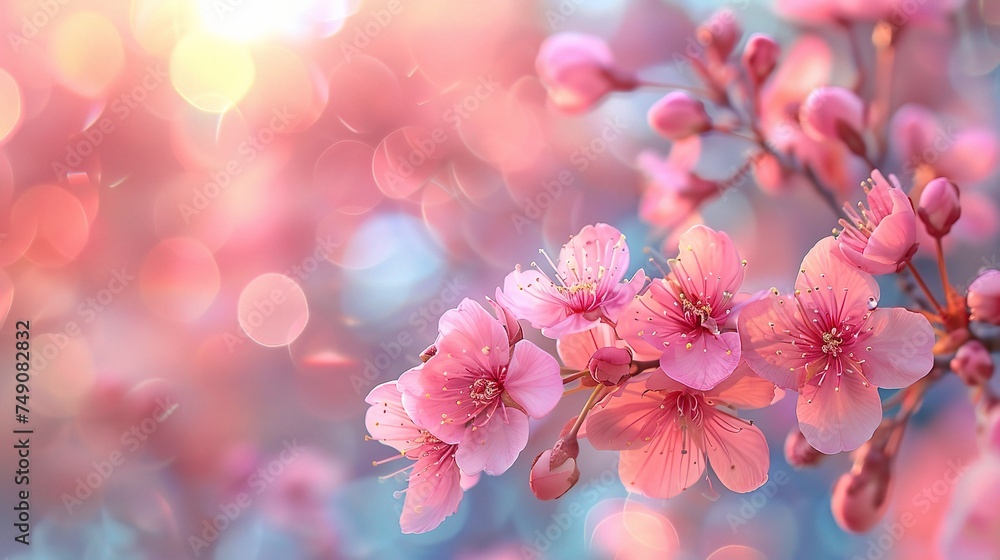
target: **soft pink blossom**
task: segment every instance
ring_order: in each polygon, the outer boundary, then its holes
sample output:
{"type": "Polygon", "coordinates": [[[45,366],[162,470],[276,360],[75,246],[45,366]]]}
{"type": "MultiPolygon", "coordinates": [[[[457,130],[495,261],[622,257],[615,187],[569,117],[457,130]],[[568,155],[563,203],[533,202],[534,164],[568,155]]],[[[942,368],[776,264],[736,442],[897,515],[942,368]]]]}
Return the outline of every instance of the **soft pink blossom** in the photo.
{"type": "Polygon", "coordinates": [[[977,276],[969,286],[967,302],[971,311],[971,319],[996,325],[1000,325],[1000,270],[990,269],[984,271],[977,276]]]}
{"type": "Polygon", "coordinates": [[[372,438],[396,449],[401,454],[396,456],[415,461],[411,468],[400,521],[402,533],[422,533],[434,529],[447,517],[456,512],[463,493],[460,470],[456,462],[457,445],[447,444],[413,422],[404,409],[401,400],[403,396],[395,381],[376,386],[365,399],[370,406],[366,416],[366,426],[372,438]]]}
{"type": "Polygon", "coordinates": [[[636,86],[635,78],[624,73],[616,67],[612,53],[604,39],[591,35],[567,32],[550,36],[541,45],[536,61],[536,70],[548,90],[550,99],[556,107],[569,113],[580,113],[589,110],[606,95],[613,91],[628,91],[636,86]]]}
{"type": "Polygon", "coordinates": [[[633,384],[623,394],[594,409],[586,420],[587,438],[596,449],[620,450],[619,474],[626,489],[654,498],[670,498],[688,488],[700,478],[709,463],[725,487],[737,492],[749,492],[766,483],[769,460],[767,443],[761,431],[751,423],[735,416],[735,409],[759,408],[770,404],[774,396],[774,385],[755,375],[744,365],[728,379],[710,391],[697,391],[661,375],[651,375],[646,382],[633,384]]]}
{"type": "Polygon", "coordinates": [[[423,364],[404,373],[399,380],[399,388],[404,393],[403,406],[418,425],[425,426],[436,437],[449,444],[459,444],[455,459],[464,472],[474,474],[483,471],[492,475],[500,474],[512,464],[527,442],[528,416],[541,417],[551,411],[562,395],[562,383],[555,359],[530,342],[523,340],[511,346],[505,328],[478,304],[466,298],[456,309],[446,312],[441,320],[441,335],[438,341],[436,355],[423,364]]]}
{"type": "Polygon", "coordinates": [[[651,128],[666,138],[674,141],[684,139],[711,129],[711,120],[705,109],[704,104],[699,100],[684,92],[676,91],[669,93],[654,104],[650,109],[647,117],[651,128]]]}
{"type": "Polygon", "coordinates": [[[936,115],[924,106],[915,104],[907,104],[898,109],[894,114],[890,124],[890,134],[893,141],[892,146],[897,157],[904,162],[904,169],[911,173],[921,169],[930,177],[943,176],[964,185],[983,180],[993,172],[1000,158],[1000,144],[994,131],[987,128],[971,127],[957,129],[940,121],[936,115]]]}
{"type": "Polygon", "coordinates": [[[740,313],[739,324],[745,360],[760,376],[782,387],[799,391],[797,414],[800,428],[810,445],[827,454],[855,449],[870,438],[883,416],[877,387],[899,388],[908,386],[928,373],[933,365],[934,333],[926,317],[902,308],[878,309],[879,288],[873,277],[846,264],[833,254],[836,241],[829,236],[815,245],[802,262],[793,295],[776,295],[748,303],[740,313]]]}
{"type": "Polygon", "coordinates": [[[917,212],[928,233],[935,237],[941,237],[949,233],[952,227],[961,215],[961,207],[959,197],[959,190],[957,186],[946,178],[940,177],[929,182],[924,188],[919,200],[917,212]]]}
{"type": "Polygon", "coordinates": [[[641,268],[630,281],[622,282],[629,268],[629,249],[621,232],[608,224],[587,225],[562,248],[557,263],[550,263],[555,270],[555,281],[539,268],[524,270],[519,265],[505,279],[501,302],[516,316],[528,320],[546,336],[555,338],[590,329],[604,319],[616,321],[646,280],[641,268]]]}
{"type": "Polygon", "coordinates": [[[664,159],[650,151],[641,152],[637,159],[637,166],[646,178],[639,210],[640,218],[653,225],[666,228],[673,228],[683,223],[696,214],[702,204],[721,195],[721,187],[715,182],[703,179],[692,170],[700,157],[700,138],[696,135],[672,144],[668,157],[664,159]]]}
{"type": "Polygon", "coordinates": [[[741,352],[739,336],[732,328],[736,323],[727,324],[736,304],[735,298],[743,280],[745,264],[727,234],[715,231],[705,226],[694,226],[680,237],[678,257],[669,261],[671,271],[666,278],[652,282],[648,290],[634,301],[618,326],[618,333],[634,347],[643,352],[660,351],[660,368],[671,378],[699,390],[710,389],[729,377],[739,363],[741,352]]]}
{"type": "Polygon", "coordinates": [[[837,239],[839,246],[838,254],[848,263],[861,270],[873,274],[884,274],[896,272],[902,269],[916,251],[916,217],[912,203],[892,174],[887,181],[878,170],[872,170],[872,178],[864,183],[868,205],[858,204],[857,210],[846,203],[844,209],[847,219],[841,219],[839,223],[843,228],[837,239]]]}

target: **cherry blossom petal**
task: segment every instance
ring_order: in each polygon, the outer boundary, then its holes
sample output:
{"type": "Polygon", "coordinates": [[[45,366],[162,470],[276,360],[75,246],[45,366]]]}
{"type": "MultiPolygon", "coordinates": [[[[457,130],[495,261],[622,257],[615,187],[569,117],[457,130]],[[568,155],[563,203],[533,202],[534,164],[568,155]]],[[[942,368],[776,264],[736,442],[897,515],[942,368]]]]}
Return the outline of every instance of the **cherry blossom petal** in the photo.
{"type": "Polygon", "coordinates": [[[740,335],[733,331],[716,335],[702,334],[686,338],[687,342],[682,344],[671,344],[665,348],[660,360],[660,367],[671,378],[695,389],[702,390],[711,389],[730,376],[740,362],[741,354],[740,335]]]}
{"type": "Polygon", "coordinates": [[[405,496],[400,522],[402,533],[423,533],[434,529],[447,517],[456,512],[463,495],[461,484],[461,475],[453,457],[443,457],[431,455],[418,461],[414,464],[413,470],[405,496]]]}
{"type": "Polygon", "coordinates": [[[935,340],[933,328],[924,316],[901,308],[878,309],[866,323],[870,330],[868,338],[857,344],[852,349],[858,359],[865,359],[863,369],[868,380],[878,387],[893,388],[902,388],[910,385],[927,374],[933,368],[934,358],[932,350],[935,340]]]}
{"type": "Polygon", "coordinates": [[[843,319],[847,316],[860,317],[867,313],[871,301],[878,301],[880,294],[878,282],[869,274],[859,271],[847,264],[836,254],[838,242],[835,237],[829,236],[820,240],[805,256],[800,266],[800,272],[796,279],[795,288],[800,292],[799,296],[807,299],[814,304],[802,304],[807,308],[820,308],[828,310],[841,310],[839,319],[843,319]]]}
{"type": "Polygon", "coordinates": [[[604,408],[595,407],[590,413],[585,421],[587,437],[593,447],[602,450],[623,450],[644,445],[646,441],[657,433],[657,418],[661,413],[662,395],[656,393],[643,396],[640,390],[629,390],[623,396],[612,399],[609,405],[604,408]]]}
{"type": "Polygon", "coordinates": [[[738,409],[755,409],[769,406],[774,400],[776,388],[774,384],[758,376],[744,360],[737,368],[731,376],[711,390],[705,392],[705,398],[720,402],[738,409]]]}
{"type": "Polygon", "coordinates": [[[469,474],[474,474],[485,471],[489,475],[500,475],[512,465],[526,445],[528,438],[528,417],[516,409],[508,408],[495,412],[483,426],[470,425],[466,429],[465,437],[458,446],[455,458],[462,471],[469,474]]]}
{"type": "Polygon", "coordinates": [[[420,436],[420,428],[416,426],[405,411],[401,402],[402,396],[394,381],[377,385],[366,398],[366,402],[371,405],[366,414],[365,420],[368,431],[372,438],[401,452],[406,452],[414,447],[413,440],[420,436]]]}
{"type": "Polygon", "coordinates": [[[775,295],[765,299],[752,302],[743,309],[739,319],[739,330],[743,347],[743,357],[748,365],[761,377],[783,388],[798,389],[804,382],[805,365],[810,361],[809,357],[802,357],[802,351],[796,346],[798,338],[797,333],[802,332],[803,319],[793,297],[775,295]]]}
{"type": "Polygon", "coordinates": [[[762,486],[768,478],[769,458],[768,446],[765,437],[759,429],[745,421],[739,420],[724,412],[709,408],[704,411],[704,422],[703,426],[706,452],[713,470],[725,486],[735,492],[750,492],[762,486]]]}
{"type": "Polygon", "coordinates": [[[516,403],[522,407],[529,416],[539,418],[549,413],[556,405],[562,396],[563,386],[558,363],[552,356],[529,341],[522,341],[515,345],[504,383],[504,389],[516,403]]]}
{"type": "Polygon", "coordinates": [[[632,492],[637,492],[647,497],[665,499],[676,496],[698,481],[705,469],[704,451],[701,430],[683,429],[675,422],[669,422],[662,426],[661,430],[644,448],[620,452],[619,475],[626,489],[632,492]]]}
{"type": "Polygon", "coordinates": [[[452,355],[466,367],[483,371],[496,371],[507,364],[509,344],[507,334],[502,325],[479,304],[467,298],[459,304],[458,308],[445,313],[440,320],[441,337],[437,344],[439,353],[452,355]]]}
{"type": "Polygon", "coordinates": [[[800,429],[811,446],[824,453],[832,454],[856,449],[871,437],[882,418],[881,401],[876,387],[870,384],[866,385],[861,377],[855,374],[845,373],[838,380],[831,371],[821,385],[811,382],[802,388],[797,405],[797,415],[800,429]]]}
{"type": "Polygon", "coordinates": [[[698,225],[691,228],[679,238],[679,255],[671,264],[671,269],[675,272],[677,279],[689,297],[700,295],[716,308],[724,293],[734,294],[739,290],[744,278],[744,267],[738,252],[727,234],[723,232],[717,232],[705,226],[698,225]]]}

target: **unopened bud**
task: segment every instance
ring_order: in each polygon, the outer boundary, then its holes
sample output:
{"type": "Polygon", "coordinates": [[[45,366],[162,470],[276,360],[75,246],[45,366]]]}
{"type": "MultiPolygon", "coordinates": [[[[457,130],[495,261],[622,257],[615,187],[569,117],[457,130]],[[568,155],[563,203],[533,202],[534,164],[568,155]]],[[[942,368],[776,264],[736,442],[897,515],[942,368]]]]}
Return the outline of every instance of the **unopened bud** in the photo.
{"type": "Polygon", "coordinates": [[[426,362],[434,356],[436,355],[437,351],[435,344],[432,344],[426,348],[419,356],[422,362],[426,362]]]}
{"type": "Polygon", "coordinates": [[[845,143],[856,154],[861,147],[856,145],[864,127],[864,105],[860,98],[850,90],[841,87],[827,86],[813,90],[800,107],[800,119],[804,131],[811,137],[817,140],[836,139],[845,143]]]}
{"type": "Polygon", "coordinates": [[[780,51],[780,47],[777,42],[768,35],[757,33],[750,37],[744,49],[742,57],[742,63],[752,81],[756,84],[760,84],[769,76],[776,66],[780,51]]]}
{"type": "Polygon", "coordinates": [[[805,437],[796,425],[791,429],[786,438],[784,446],[784,452],[787,463],[795,468],[801,468],[815,465],[825,455],[809,444],[805,437]]]}
{"type": "Polygon", "coordinates": [[[994,364],[989,350],[978,340],[969,340],[959,348],[955,356],[950,363],[951,368],[967,385],[975,387],[984,385],[992,376],[994,369],[994,364]]]}
{"type": "Polygon", "coordinates": [[[925,186],[920,198],[917,213],[930,235],[940,238],[948,233],[961,214],[961,210],[958,187],[945,178],[940,177],[931,181],[925,186]]]}
{"type": "Polygon", "coordinates": [[[834,486],[831,505],[834,518],[843,529],[857,533],[869,531],[884,515],[888,505],[889,488],[891,480],[891,460],[881,448],[873,447],[870,442],[860,448],[852,470],[842,475],[834,486]]]}
{"type": "Polygon", "coordinates": [[[732,11],[724,8],[717,11],[707,20],[698,27],[696,34],[698,40],[718,62],[726,60],[739,40],[742,34],[742,29],[732,11]]]}
{"type": "Polygon", "coordinates": [[[1000,270],[991,269],[981,273],[969,286],[967,302],[972,313],[971,319],[996,325],[1000,325],[1000,270]]]}
{"type": "Polygon", "coordinates": [[[532,491],[539,499],[546,500],[556,499],[563,495],[577,483],[580,477],[580,473],[576,465],[575,455],[571,457],[567,454],[562,454],[562,461],[558,463],[552,459],[558,454],[556,449],[548,449],[537,456],[534,461],[529,474],[529,485],[532,491]]]}
{"type": "Polygon", "coordinates": [[[588,368],[594,380],[606,386],[616,386],[629,377],[632,358],[631,352],[627,348],[605,347],[597,350],[589,361],[588,368]]]}

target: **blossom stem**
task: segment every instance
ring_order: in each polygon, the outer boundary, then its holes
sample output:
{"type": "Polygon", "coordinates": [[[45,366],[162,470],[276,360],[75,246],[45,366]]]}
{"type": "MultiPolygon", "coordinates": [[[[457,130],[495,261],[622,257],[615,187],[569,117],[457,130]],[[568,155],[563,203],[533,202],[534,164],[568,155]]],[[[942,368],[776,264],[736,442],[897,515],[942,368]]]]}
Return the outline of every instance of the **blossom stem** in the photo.
{"type": "Polygon", "coordinates": [[[589,412],[593,407],[606,393],[608,388],[602,385],[600,385],[594,388],[594,389],[573,426],[563,439],[575,438],[589,412]]]}
{"type": "Polygon", "coordinates": [[[582,371],[578,371],[573,374],[563,377],[563,384],[565,385],[591,374],[587,369],[582,371]]]}
{"type": "Polygon", "coordinates": [[[909,269],[915,280],[928,299],[931,304],[935,309],[937,313],[943,317],[945,316],[945,311],[935,298],[933,294],[927,286],[922,277],[912,263],[908,261],[906,264],[907,268],[909,269]]]}

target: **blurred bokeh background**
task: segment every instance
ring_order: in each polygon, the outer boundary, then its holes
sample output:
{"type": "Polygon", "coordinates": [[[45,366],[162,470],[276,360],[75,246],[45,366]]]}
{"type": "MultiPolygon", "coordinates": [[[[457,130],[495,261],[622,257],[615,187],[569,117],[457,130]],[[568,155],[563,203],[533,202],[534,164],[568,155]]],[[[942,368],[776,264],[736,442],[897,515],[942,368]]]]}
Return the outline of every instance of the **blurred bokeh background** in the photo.
{"type": "MultiPolygon", "coordinates": [[[[429,535],[400,535],[398,521],[404,480],[371,463],[394,452],[363,437],[368,390],[418,363],[417,355],[433,340],[438,316],[466,296],[483,301],[516,263],[529,264],[541,246],[554,249],[588,222],[609,222],[628,234],[634,269],[644,264],[643,246],[660,251],[670,232],[640,220],[637,210],[646,179],[635,162],[644,149],[666,154],[669,144],[649,129],[645,113],[663,89],[613,96],[585,115],[567,116],[552,108],[534,69],[540,43],[555,32],[582,31],[606,38],[620,65],[652,81],[694,83],[682,60],[696,40],[695,26],[720,6],[730,7],[748,31],[768,32],[787,49],[800,41],[823,82],[848,85],[854,78],[849,37],[871,38],[872,21],[825,25],[795,16],[795,2],[695,2],[584,0],[477,2],[449,0],[9,0],[0,10],[0,305],[3,368],[12,371],[15,321],[30,320],[33,361],[31,396],[31,546],[14,542],[14,436],[0,442],[0,554],[12,559],[96,559],[545,558],[813,559],[938,557],[937,538],[956,475],[977,455],[971,408],[957,379],[941,381],[907,433],[886,521],[868,535],[847,535],[830,514],[830,487],[851,461],[838,455],[807,471],[787,466],[780,449],[794,418],[793,399],[751,415],[767,434],[772,450],[771,482],[754,494],[740,495],[702,485],[667,503],[627,495],[617,479],[614,454],[583,450],[581,484],[557,502],[538,502],[526,486],[530,459],[548,446],[586,398],[572,395],[549,417],[536,423],[522,459],[501,478],[483,477],[454,515],[429,535]],[[894,524],[909,512],[917,523],[899,532],[894,524]]],[[[907,28],[893,76],[892,108],[918,102],[941,115],[941,130],[994,129],[1000,58],[1000,12],[992,0],[967,0],[907,28]]],[[[749,262],[748,288],[787,287],[802,254],[835,224],[835,216],[806,187],[761,191],[747,175],[702,209],[698,218],[729,233],[749,262]]],[[[967,285],[980,267],[998,267],[995,154],[974,151],[958,164],[978,168],[950,254],[955,282],[967,285]]],[[[710,137],[703,144],[699,173],[722,181],[739,167],[740,147],[727,137],[710,137]]],[[[844,200],[856,199],[868,170],[854,161],[840,186],[844,200]]],[[[5,427],[15,428],[13,373],[0,384],[5,427]]],[[[887,305],[905,301],[892,281],[883,284],[887,305]]],[[[907,162],[889,154],[883,170],[903,174],[907,162]]],[[[532,339],[554,352],[554,343],[529,330],[532,339]]]]}

